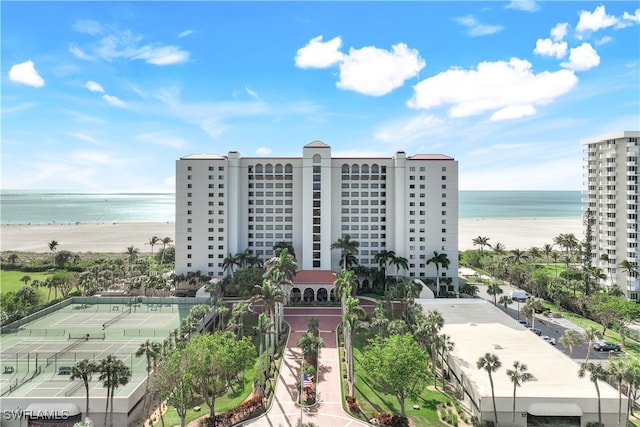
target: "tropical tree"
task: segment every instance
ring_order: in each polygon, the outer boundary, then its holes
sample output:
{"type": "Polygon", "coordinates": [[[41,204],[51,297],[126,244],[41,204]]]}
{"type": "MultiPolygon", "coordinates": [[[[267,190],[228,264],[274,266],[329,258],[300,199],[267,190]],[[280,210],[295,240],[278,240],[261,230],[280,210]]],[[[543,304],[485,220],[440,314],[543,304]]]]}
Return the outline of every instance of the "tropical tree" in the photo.
{"type": "Polygon", "coordinates": [[[158,357],[160,356],[161,344],[157,342],[153,342],[147,339],[143,344],[142,342],[134,354],[137,357],[145,356],[146,360],[146,369],[147,375],[145,387],[145,398],[143,406],[143,412],[146,416],[148,408],[148,402],[150,379],[151,370],[155,368],[158,357]]]}
{"type": "Polygon", "coordinates": [[[444,320],[441,314],[438,310],[432,310],[419,318],[414,331],[414,335],[419,344],[429,353],[433,378],[434,376],[434,386],[437,387],[436,376],[436,357],[438,341],[438,336],[444,324],[444,320]]]}
{"type": "Polygon", "coordinates": [[[487,247],[491,247],[490,243],[489,242],[490,238],[482,236],[478,236],[472,240],[473,245],[475,246],[479,246],[480,248],[480,254],[482,255],[484,252],[484,248],[487,247]]]}
{"type": "Polygon", "coordinates": [[[516,403],[516,393],[517,387],[520,387],[524,383],[534,378],[527,370],[527,365],[522,363],[518,361],[514,361],[513,365],[513,369],[507,369],[506,373],[510,380],[513,384],[513,395],[512,418],[512,422],[515,423],[516,403]]]}
{"type": "Polygon", "coordinates": [[[624,381],[625,377],[625,373],[627,368],[627,361],[623,358],[616,358],[611,360],[607,368],[607,373],[609,378],[614,382],[615,382],[619,397],[618,400],[618,424],[622,423],[621,422],[622,406],[622,385],[624,381]]]}
{"type": "Polygon", "coordinates": [[[377,253],[374,257],[374,261],[378,264],[381,270],[384,277],[387,276],[386,272],[386,268],[389,263],[393,260],[396,255],[394,251],[391,251],[383,249],[377,253]]]}
{"type": "Polygon", "coordinates": [[[229,252],[229,255],[223,259],[222,266],[223,270],[227,270],[227,276],[231,276],[233,273],[233,266],[236,265],[236,257],[232,255],[229,252]]]}
{"type": "Polygon", "coordinates": [[[334,273],[335,280],[333,289],[335,297],[342,301],[342,307],[344,313],[344,309],[346,300],[346,296],[351,296],[351,293],[356,283],[354,277],[354,271],[343,268],[337,273],[334,273]],[[345,293],[346,288],[349,292],[345,293]]]}
{"type": "Polygon", "coordinates": [[[593,342],[602,337],[599,331],[596,327],[592,325],[588,325],[588,326],[584,328],[583,337],[588,342],[587,355],[586,353],[585,363],[588,362],[593,343],[593,342]]]}
{"type": "Polygon", "coordinates": [[[455,347],[455,343],[451,339],[449,335],[443,333],[443,334],[438,335],[437,340],[436,346],[441,356],[441,375],[443,386],[444,388],[445,378],[445,354],[451,352],[455,347]]]}
{"type": "Polygon", "coordinates": [[[159,394],[161,400],[166,400],[167,405],[174,407],[181,421],[180,426],[185,427],[187,411],[194,406],[194,379],[181,351],[177,349],[172,349],[154,374],[153,379],[153,390],[159,394]]]}
{"type": "Polygon", "coordinates": [[[277,285],[277,281],[265,278],[263,278],[262,284],[254,287],[255,293],[251,300],[254,301],[262,301],[263,305],[263,309],[266,314],[269,321],[268,323],[270,330],[268,334],[267,346],[270,350],[271,356],[275,350],[275,344],[277,329],[275,315],[275,311],[277,303],[284,303],[285,299],[285,292],[277,285]]]}
{"type": "Polygon", "coordinates": [[[426,354],[418,345],[415,339],[409,334],[403,335],[393,335],[385,339],[379,337],[369,340],[362,357],[364,370],[371,379],[374,387],[387,393],[395,396],[400,406],[402,416],[406,416],[405,403],[407,399],[413,400],[417,399],[426,386],[429,374],[425,363],[427,358],[426,354]]]}
{"type": "Polygon", "coordinates": [[[636,277],[638,274],[638,267],[636,263],[630,261],[625,259],[620,264],[619,262],[618,266],[622,271],[626,273],[627,281],[627,287],[631,277],[636,277]]]}
{"type": "Polygon", "coordinates": [[[78,379],[82,380],[85,388],[86,397],[85,406],[85,415],[84,419],[86,420],[89,415],[89,383],[93,375],[97,370],[97,366],[91,362],[87,359],[82,359],[84,360],[78,361],[73,367],[72,365],[70,380],[74,380],[78,379]]]}
{"type": "Polygon", "coordinates": [[[161,243],[161,239],[157,236],[152,236],[146,244],[150,245],[151,249],[151,253],[153,256],[154,246],[161,243]]]}
{"type": "Polygon", "coordinates": [[[477,369],[486,371],[489,377],[491,390],[493,407],[494,415],[495,426],[498,427],[498,422],[496,405],[495,400],[495,394],[493,378],[492,374],[498,370],[501,366],[501,363],[497,355],[487,352],[484,356],[480,357],[476,364],[477,369]]]}
{"type": "Polygon", "coordinates": [[[174,241],[169,237],[164,237],[160,242],[160,243],[162,246],[161,258],[161,262],[159,263],[163,264],[167,247],[174,241]]]}
{"type": "Polygon", "coordinates": [[[51,254],[50,255],[52,261],[53,259],[53,253],[56,251],[59,244],[56,240],[52,240],[52,241],[48,243],[48,247],[51,254]]]}
{"type": "Polygon", "coordinates": [[[510,296],[506,295],[502,295],[499,300],[498,303],[504,306],[504,310],[506,311],[508,305],[512,304],[513,303],[513,299],[510,296]]]}
{"type": "Polygon", "coordinates": [[[598,419],[598,425],[603,427],[602,420],[600,391],[598,381],[606,381],[607,377],[607,372],[603,365],[596,363],[590,362],[582,363],[578,372],[578,377],[583,378],[588,375],[590,380],[594,385],[596,389],[597,397],[598,419]]]}
{"type": "Polygon", "coordinates": [[[349,395],[353,395],[354,381],[353,339],[353,334],[357,326],[357,322],[363,320],[366,316],[365,310],[359,306],[359,301],[357,298],[345,296],[346,300],[343,313],[343,327],[346,359],[347,363],[347,374],[349,385],[349,395]]]}
{"type": "Polygon", "coordinates": [[[137,259],[139,255],[139,249],[134,247],[135,246],[128,246],[125,253],[126,253],[130,266],[130,268],[137,259]]]}
{"type": "Polygon", "coordinates": [[[268,334],[271,328],[270,325],[270,320],[265,313],[260,313],[258,317],[257,325],[255,329],[258,335],[259,345],[258,355],[259,359],[259,372],[256,379],[256,388],[259,395],[264,396],[265,387],[268,376],[268,370],[265,370],[263,365],[264,359],[263,351],[266,346],[265,342],[268,334]]]}
{"type": "Polygon", "coordinates": [[[307,363],[311,365],[316,365],[320,347],[324,344],[324,340],[319,336],[315,335],[309,331],[307,331],[302,335],[298,341],[298,347],[301,349],[303,357],[307,363]]]}
{"type": "Polygon", "coordinates": [[[109,355],[104,359],[102,359],[98,365],[97,372],[99,372],[99,380],[102,381],[104,387],[107,388],[107,394],[104,424],[105,426],[109,425],[113,427],[113,400],[116,388],[127,385],[131,378],[131,370],[123,361],[118,359],[114,355],[109,355]],[[109,424],[107,424],[107,415],[109,415],[109,424]]]}
{"type": "Polygon", "coordinates": [[[395,266],[394,267],[395,271],[395,280],[397,284],[398,282],[399,272],[402,270],[407,270],[409,265],[408,260],[407,258],[399,256],[392,257],[391,264],[395,266]]]}
{"type": "Polygon", "coordinates": [[[574,331],[570,329],[566,329],[564,333],[559,339],[558,341],[562,344],[569,348],[571,358],[572,353],[575,346],[581,343],[580,337],[576,335],[574,331]]]}
{"type": "Polygon", "coordinates": [[[626,362],[626,368],[624,374],[624,380],[627,386],[627,395],[628,401],[627,414],[633,415],[634,406],[637,396],[637,390],[640,385],[640,360],[634,357],[628,357],[624,359],[626,362]]]}
{"type": "Polygon", "coordinates": [[[349,267],[349,255],[353,255],[358,254],[359,242],[352,240],[350,234],[344,234],[342,238],[338,238],[336,241],[331,244],[330,249],[340,249],[342,261],[341,259],[340,265],[345,269],[349,267]]]}
{"type": "Polygon", "coordinates": [[[427,260],[427,265],[433,263],[436,269],[436,295],[440,296],[440,268],[448,269],[449,265],[450,265],[450,261],[445,253],[439,253],[436,251],[433,252],[433,257],[427,260]]]}
{"type": "Polygon", "coordinates": [[[550,258],[554,250],[553,249],[553,245],[547,243],[542,246],[541,251],[544,256],[546,260],[546,264],[549,265],[550,263],[550,258]]]}
{"type": "Polygon", "coordinates": [[[285,250],[294,258],[295,258],[295,252],[292,242],[281,241],[279,242],[278,242],[273,246],[273,250],[279,253],[284,249],[285,250]]]}
{"type": "Polygon", "coordinates": [[[503,290],[501,286],[496,282],[492,282],[494,283],[489,284],[487,288],[487,292],[488,294],[493,296],[494,304],[495,305],[497,305],[497,296],[503,294],[503,290]]]}
{"type": "Polygon", "coordinates": [[[236,337],[239,339],[243,337],[244,333],[244,319],[249,312],[249,305],[245,302],[234,303],[231,313],[231,318],[228,323],[227,328],[235,332],[236,337]]]}

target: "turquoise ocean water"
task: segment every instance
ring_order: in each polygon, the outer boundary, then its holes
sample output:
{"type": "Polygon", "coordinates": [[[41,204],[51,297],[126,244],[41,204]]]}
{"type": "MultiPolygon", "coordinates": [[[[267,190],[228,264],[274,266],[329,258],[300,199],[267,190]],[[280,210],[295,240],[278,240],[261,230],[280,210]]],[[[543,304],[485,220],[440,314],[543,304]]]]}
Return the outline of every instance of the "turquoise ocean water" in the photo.
{"type": "MultiPolygon", "coordinates": [[[[174,193],[85,193],[26,190],[0,190],[0,223],[5,224],[99,222],[139,222],[174,221],[175,197],[174,193]]],[[[493,218],[576,218],[582,216],[581,191],[460,191],[459,196],[459,215],[460,219],[493,218]]]]}

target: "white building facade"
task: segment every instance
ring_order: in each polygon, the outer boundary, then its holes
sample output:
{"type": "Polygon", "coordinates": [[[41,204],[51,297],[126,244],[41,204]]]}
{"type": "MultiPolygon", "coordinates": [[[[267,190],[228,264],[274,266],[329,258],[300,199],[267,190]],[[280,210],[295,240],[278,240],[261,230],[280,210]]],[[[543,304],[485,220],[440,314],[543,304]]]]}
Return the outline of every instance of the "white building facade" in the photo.
{"type": "Polygon", "coordinates": [[[340,158],[331,156],[331,148],[320,140],[304,145],[302,157],[241,157],[237,151],[231,151],[226,155],[188,155],[176,161],[176,274],[199,271],[213,277],[224,277],[223,261],[226,257],[248,250],[263,261],[277,255],[272,247],[278,242],[292,243],[300,270],[339,271],[340,251],[330,249],[332,243],[348,234],[352,240],[359,242],[357,260],[360,266],[377,267],[374,255],[383,250],[394,251],[397,256],[406,258],[410,267],[400,275],[418,278],[436,278],[435,265],[426,263],[436,252],[446,254],[450,262],[449,269],[440,268],[440,277],[453,278],[448,291],[457,291],[458,249],[458,162],[452,158],[442,155],[421,155],[407,156],[402,150],[387,158],[340,158]]]}
{"type": "Polygon", "coordinates": [[[639,131],[625,131],[588,139],[582,141],[584,154],[585,188],[583,192],[585,205],[594,214],[595,224],[592,229],[593,233],[592,252],[592,265],[600,267],[607,277],[602,284],[609,286],[616,284],[624,291],[629,299],[640,300],[640,281],[637,272],[620,266],[626,260],[633,266],[637,266],[638,258],[638,168],[640,156],[639,131]]]}

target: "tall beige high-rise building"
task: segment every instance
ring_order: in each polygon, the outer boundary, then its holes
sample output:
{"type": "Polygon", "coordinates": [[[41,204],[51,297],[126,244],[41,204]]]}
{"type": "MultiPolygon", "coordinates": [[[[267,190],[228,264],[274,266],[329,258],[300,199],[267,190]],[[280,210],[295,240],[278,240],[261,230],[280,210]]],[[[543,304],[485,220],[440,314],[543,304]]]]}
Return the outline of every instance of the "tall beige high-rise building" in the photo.
{"type": "Polygon", "coordinates": [[[585,178],[584,200],[587,207],[593,214],[595,223],[592,229],[593,234],[592,249],[592,265],[601,268],[607,277],[600,282],[608,287],[616,283],[630,299],[638,300],[640,296],[640,282],[637,270],[638,256],[638,169],[640,156],[639,131],[625,131],[583,140],[585,178]]]}
{"type": "MultiPolygon", "coordinates": [[[[400,150],[391,157],[341,158],[332,156],[330,146],[320,141],[313,141],[302,148],[302,157],[243,157],[234,150],[225,155],[192,154],[179,158],[176,165],[176,272],[184,274],[197,271],[217,278],[227,275],[222,263],[226,257],[248,250],[263,261],[278,254],[273,245],[282,242],[292,244],[300,270],[324,272],[339,271],[340,251],[331,249],[331,244],[348,235],[360,244],[356,257],[358,264],[365,267],[378,267],[375,257],[381,250],[394,251],[396,256],[407,258],[408,269],[399,271],[400,275],[416,278],[437,276],[435,265],[427,262],[435,253],[446,254],[450,263],[448,269],[440,268],[438,274],[451,282],[447,290],[457,291],[458,251],[458,162],[449,156],[420,154],[409,156],[400,150]]],[[[389,273],[396,274],[391,265],[389,273]]]]}

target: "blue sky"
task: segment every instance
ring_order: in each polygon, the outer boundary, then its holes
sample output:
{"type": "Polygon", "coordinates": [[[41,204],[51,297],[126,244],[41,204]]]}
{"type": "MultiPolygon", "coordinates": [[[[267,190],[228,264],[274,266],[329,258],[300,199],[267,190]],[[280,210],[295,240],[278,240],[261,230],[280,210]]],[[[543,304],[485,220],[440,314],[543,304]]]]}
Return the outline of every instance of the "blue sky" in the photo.
{"type": "Polygon", "coordinates": [[[301,156],[303,145],[318,139],[330,145],[334,156],[391,156],[399,149],[411,154],[443,153],[459,160],[460,190],[582,190],[582,140],[611,132],[640,129],[640,11],[637,1],[597,2],[537,2],[527,1],[510,2],[158,2],[1,2],[2,189],[60,189],[86,191],[174,191],[175,160],[190,153],[226,153],[235,149],[245,156],[301,156]]]}

